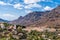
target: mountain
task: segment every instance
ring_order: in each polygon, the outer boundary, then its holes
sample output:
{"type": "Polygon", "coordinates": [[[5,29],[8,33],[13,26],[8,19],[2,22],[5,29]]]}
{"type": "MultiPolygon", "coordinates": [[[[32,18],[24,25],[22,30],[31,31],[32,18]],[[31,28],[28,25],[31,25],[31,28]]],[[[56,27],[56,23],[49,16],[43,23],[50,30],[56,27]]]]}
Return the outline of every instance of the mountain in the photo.
{"type": "Polygon", "coordinates": [[[42,17],[39,17],[45,15],[43,14],[50,12],[48,11],[46,12],[32,12],[23,17],[21,16],[17,19],[10,22],[10,23],[15,24],[26,25],[24,26],[32,24],[36,21],[37,21],[42,17]]]}
{"type": "Polygon", "coordinates": [[[26,26],[32,26],[36,27],[37,25],[37,27],[42,26],[46,26],[44,25],[51,26],[57,26],[58,25],[59,27],[60,23],[60,6],[59,6],[54,9],[50,11],[40,12],[32,12],[28,14],[23,17],[21,16],[17,19],[10,22],[12,24],[18,24],[26,26]]]}
{"type": "Polygon", "coordinates": [[[6,20],[4,20],[0,18],[0,22],[10,22],[6,20]]]}

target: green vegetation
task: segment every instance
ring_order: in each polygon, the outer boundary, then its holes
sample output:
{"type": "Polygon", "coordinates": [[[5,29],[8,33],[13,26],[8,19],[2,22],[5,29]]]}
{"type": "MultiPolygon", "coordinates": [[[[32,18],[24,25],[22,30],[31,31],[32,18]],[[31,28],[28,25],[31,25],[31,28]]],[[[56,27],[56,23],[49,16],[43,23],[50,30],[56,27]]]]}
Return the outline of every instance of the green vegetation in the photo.
{"type": "Polygon", "coordinates": [[[27,40],[60,40],[60,33],[59,35],[60,31],[58,31],[58,30],[54,32],[50,32],[47,30],[41,32],[36,30],[32,30],[29,32],[25,30],[22,30],[26,27],[25,26],[17,25],[17,28],[15,29],[11,28],[13,29],[7,27],[13,26],[14,28],[14,26],[10,24],[4,23],[4,24],[6,28],[4,29],[0,28],[0,40],[24,40],[22,39],[27,40]],[[10,31],[9,32],[9,30],[10,30],[10,31]]]}

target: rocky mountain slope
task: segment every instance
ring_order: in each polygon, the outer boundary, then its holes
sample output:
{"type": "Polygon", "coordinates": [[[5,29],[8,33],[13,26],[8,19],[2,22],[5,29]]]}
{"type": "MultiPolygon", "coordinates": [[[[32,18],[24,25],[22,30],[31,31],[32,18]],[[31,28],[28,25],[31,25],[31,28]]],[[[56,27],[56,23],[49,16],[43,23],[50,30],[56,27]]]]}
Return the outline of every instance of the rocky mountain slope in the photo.
{"type": "Polygon", "coordinates": [[[54,9],[50,11],[40,12],[32,12],[23,17],[21,16],[17,19],[13,21],[9,22],[12,24],[18,24],[26,26],[32,26],[36,27],[37,25],[37,27],[46,25],[51,26],[60,26],[60,6],[59,6],[54,9]]]}

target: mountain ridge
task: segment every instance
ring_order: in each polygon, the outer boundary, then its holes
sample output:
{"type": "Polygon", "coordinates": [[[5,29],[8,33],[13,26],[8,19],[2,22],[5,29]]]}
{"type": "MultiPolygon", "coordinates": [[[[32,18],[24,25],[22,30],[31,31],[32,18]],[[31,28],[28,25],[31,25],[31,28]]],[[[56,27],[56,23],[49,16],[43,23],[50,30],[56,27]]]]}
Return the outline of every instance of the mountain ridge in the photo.
{"type": "Polygon", "coordinates": [[[16,20],[9,23],[16,24],[18,24],[26,26],[39,26],[43,25],[41,26],[45,25],[49,25],[50,27],[50,23],[52,25],[54,25],[58,23],[60,26],[60,6],[59,6],[54,9],[50,11],[40,12],[32,12],[28,14],[23,17],[20,17],[16,20]]]}
{"type": "Polygon", "coordinates": [[[10,21],[6,20],[0,18],[0,22],[8,22],[10,21]]]}

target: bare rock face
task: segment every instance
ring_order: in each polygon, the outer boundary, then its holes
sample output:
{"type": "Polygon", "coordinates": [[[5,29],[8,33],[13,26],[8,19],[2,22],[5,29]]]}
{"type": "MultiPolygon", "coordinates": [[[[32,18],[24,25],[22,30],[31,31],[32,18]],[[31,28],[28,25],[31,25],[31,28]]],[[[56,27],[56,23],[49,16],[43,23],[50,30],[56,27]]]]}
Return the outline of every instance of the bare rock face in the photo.
{"type": "Polygon", "coordinates": [[[37,27],[45,25],[54,25],[52,26],[56,25],[54,26],[60,25],[60,6],[59,6],[54,9],[50,11],[40,12],[32,12],[23,17],[22,16],[15,20],[9,23],[16,24],[18,24],[26,26],[32,26],[36,27],[37,25],[37,27]]]}

